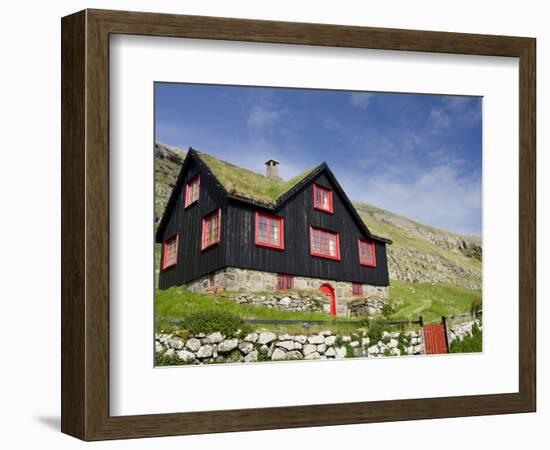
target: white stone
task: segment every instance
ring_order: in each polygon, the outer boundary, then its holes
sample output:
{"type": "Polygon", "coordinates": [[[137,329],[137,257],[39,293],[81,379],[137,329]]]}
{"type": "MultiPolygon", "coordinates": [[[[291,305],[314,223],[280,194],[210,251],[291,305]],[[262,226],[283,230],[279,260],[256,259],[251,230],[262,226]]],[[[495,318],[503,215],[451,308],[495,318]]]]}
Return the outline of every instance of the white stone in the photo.
{"type": "Polygon", "coordinates": [[[361,339],[361,342],[362,346],[368,346],[370,343],[370,339],[369,337],[365,337],[361,339]]]}
{"type": "Polygon", "coordinates": [[[419,354],[423,353],[423,346],[421,345],[415,345],[414,348],[414,354],[419,354]]]}
{"type": "Polygon", "coordinates": [[[342,339],[343,342],[347,343],[351,342],[352,338],[349,336],[343,336],[342,339]]]}
{"type": "Polygon", "coordinates": [[[414,354],[414,347],[412,346],[408,346],[406,350],[407,354],[410,355],[414,354]]]}
{"type": "Polygon", "coordinates": [[[211,345],[204,345],[199,348],[199,349],[196,354],[197,359],[198,358],[204,358],[211,357],[213,353],[213,349],[211,345]]]}
{"type": "Polygon", "coordinates": [[[301,352],[294,350],[287,353],[287,358],[290,360],[297,360],[302,359],[304,358],[301,352]]]}
{"type": "Polygon", "coordinates": [[[303,346],[301,343],[297,342],[296,342],[294,344],[294,349],[296,350],[300,350],[304,347],[303,346]]]}
{"type": "Polygon", "coordinates": [[[325,337],[331,336],[332,334],[333,333],[329,330],[324,330],[326,331],[321,331],[319,334],[325,337]]]}
{"type": "Polygon", "coordinates": [[[258,333],[252,332],[245,336],[244,340],[250,342],[255,343],[258,339],[258,333]]]}
{"type": "Polygon", "coordinates": [[[209,334],[206,339],[207,339],[207,343],[214,344],[222,342],[223,338],[223,335],[219,332],[216,332],[209,334]]]}
{"type": "Polygon", "coordinates": [[[195,354],[192,352],[185,350],[184,350],[177,352],[177,354],[178,358],[185,362],[189,362],[195,360],[195,354]]]}
{"type": "Polygon", "coordinates": [[[392,338],[387,345],[390,348],[396,348],[398,345],[398,340],[393,338],[392,338]]]}
{"type": "Polygon", "coordinates": [[[271,358],[273,361],[280,360],[285,360],[287,357],[286,352],[280,349],[281,348],[276,348],[273,352],[271,356],[271,358]]]}
{"type": "Polygon", "coordinates": [[[280,341],[284,341],[293,340],[293,336],[287,333],[285,333],[283,334],[278,336],[278,340],[280,341]]]}
{"type": "Polygon", "coordinates": [[[320,335],[313,335],[308,337],[308,342],[311,344],[324,344],[324,337],[320,335]]]}
{"type": "Polygon", "coordinates": [[[192,352],[195,352],[200,348],[201,344],[200,340],[195,338],[190,338],[186,343],[185,347],[192,352]]]}
{"type": "Polygon", "coordinates": [[[160,343],[159,342],[155,342],[155,351],[156,353],[160,353],[164,350],[164,346],[160,343]]]}
{"type": "Polygon", "coordinates": [[[317,352],[321,353],[319,354],[324,354],[327,348],[327,347],[324,343],[322,344],[317,345],[317,352]]]}
{"type": "Polygon", "coordinates": [[[345,358],[347,354],[347,350],[346,347],[342,346],[340,347],[335,347],[336,357],[339,358],[345,358]]]}
{"type": "Polygon", "coordinates": [[[264,354],[267,354],[269,351],[269,347],[265,344],[260,347],[260,352],[264,354]]]}
{"type": "Polygon", "coordinates": [[[250,342],[242,341],[244,342],[240,342],[238,346],[240,351],[245,354],[247,354],[251,352],[254,348],[253,344],[250,342]]]}
{"type": "Polygon", "coordinates": [[[328,346],[332,346],[334,345],[336,340],[336,336],[329,336],[324,338],[324,344],[328,346]]]}
{"type": "Polygon", "coordinates": [[[336,356],[336,352],[334,348],[332,347],[331,347],[327,349],[325,353],[325,356],[330,357],[334,357],[336,356]]]}
{"type": "Polygon", "coordinates": [[[256,362],[258,359],[258,351],[254,350],[247,354],[244,358],[244,362],[256,362]]]}
{"type": "Polygon", "coordinates": [[[176,350],[180,350],[183,349],[184,345],[184,341],[182,339],[176,338],[174,338],[169,341],[170,348],[171,347],[176,350]]]}
{"type": "Polygon", "coordinates": [[[276,334],[273,333],[268,331],[263,331],[259,333],[258,343],[261,345],[269,343],[273,341],[277,338],[276,334]]]}
{"type": "Polygon", "coordinates": [[[391,337],[391,334],[389,332],[385,331],[383,331],[382,336],[382,338],[387,338],[391,337]]]}
{"type": "Polygon", "coordinates": [[[359,347],[360,343],[357,341],[353,341],[349,344],[352,348],[356,348],[359,347]]]}
{"type": "Polygon", "coordinates": [[[173,348],[169,348],[164,354],[164,356],[169,357],[174,357],[175,355],[175,350],[173,348]]]}
{"type": "Polygon", "coordinates": [[[222,353],[226,353],[238,347],[239,341],[238,339],[227,339],[218,344],[218,349],[217,347],[218,352],[222,353]]]}
{"type": "Polygon", "coordinates": [[[307,340],[307,336],[303,335],[296,335],[295,337],[294,335],[294,340],[299,343],[301,344],[305,344],[307,340]]]}
{"type": "Polygon", "coordinates": [[[311,353],[306,356],[305,357],[306,360],[316,360],[321,358],[320,354],[316,352],[312,352],[314,353],[311,353]]]}
{"type": "Polygon", "coordinates": [[[281,347],[287,350],[292,350],[295,348],[295,344],[294,341],[280,341],[282,342],[277,342],[276,346],[279,347],[281,347]]]}
{"type": "Polygon", "coordinates": [[[391,338],[398,338],[400,335],[400,333],[398,332],[391,332],[390,335],[391,338]]]}
{"type": "Polygon", "coordinates": [[[368,354],[374,354],[374,355],[379,353],[380,351],[378,345],[373,345],[367,349],[368,354]]]}
{"type": "Polygon", "coordinates": [[[290,297],[285,297],[279,300],[279,305],[284,306],[288,306],[290,305],[292,300],[291,299],[290,297]]]}
{"type": "Polygon", "coordinates": [[[392,348],[391,350],[391,354],[395,356],[400,356],[401,354],[401,352],[399,348],[392,348]]]}
{"type": "Polygon", "coordinates": [[[316,351],[316,345],[309,344],[305,344],[303,347],[302,353],[306,356],[316,351]]]}

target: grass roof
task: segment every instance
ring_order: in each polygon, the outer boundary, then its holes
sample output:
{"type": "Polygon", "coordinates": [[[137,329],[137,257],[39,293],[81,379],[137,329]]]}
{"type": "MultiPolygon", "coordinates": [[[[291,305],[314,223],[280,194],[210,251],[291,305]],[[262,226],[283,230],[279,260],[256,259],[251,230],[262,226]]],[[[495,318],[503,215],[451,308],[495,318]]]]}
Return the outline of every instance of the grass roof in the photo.
{"type": "Polygon", "coordinates": [[[270,179],[263,175],[252,171],[218,159],[210,155],[196,151],[197,156],[207,165],[228,193],[235,195],[268,205],[273,206],[281,196],[297,184],[313,171],[317,167],[312,167],[304,171],[298,175],[287,181],[270,179]]]}

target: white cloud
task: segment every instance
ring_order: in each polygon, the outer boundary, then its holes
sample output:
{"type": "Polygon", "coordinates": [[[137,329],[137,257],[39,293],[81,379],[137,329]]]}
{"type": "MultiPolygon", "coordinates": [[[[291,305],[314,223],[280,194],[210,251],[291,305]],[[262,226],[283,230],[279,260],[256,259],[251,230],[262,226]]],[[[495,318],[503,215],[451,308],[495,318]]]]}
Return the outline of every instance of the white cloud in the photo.
{"type": "Polygon", "coordinates": [[[353,105],[361,109],[366,109],[373,98],[375,94],[369,93],[363,93],[355,92],[350,94],[350,100],[353,105]]]}
{"type": "Polygon", "coordinates": [[[481,180],[478,174],[464,175],[460,174],[458,168],[450,164],[436,166],[428,169],[417,166],[402,167],[397,171],[392,172],[384,170],[379,176],[373,171],[368,172],[372,175],[363,178],[358,174],[349,172],[345,173],[335,170],[336,174],[350,198],[372,204],[423,223],[469,235],[480,235],[481,197],[481,180]]]}
{"type": "Polygon", "coordinates": [[[447,96],[442,98],[441,105],[431,109],[429,117],[429,123],[430,131],[435,134],[441,134],[462,127],[470,127],[479,124],[481,120],[481,108],[480,99],[476,97],[447,96]]]}
{"type": "Polygon", "coordinates": [[[272,109],[268,109],[260,106],[255,106],[251,111],[248,120],[248,125],[252,127],[260,128],[271,125],[277,121],[280,117],[280,113],[277,111],[272,109]]]}

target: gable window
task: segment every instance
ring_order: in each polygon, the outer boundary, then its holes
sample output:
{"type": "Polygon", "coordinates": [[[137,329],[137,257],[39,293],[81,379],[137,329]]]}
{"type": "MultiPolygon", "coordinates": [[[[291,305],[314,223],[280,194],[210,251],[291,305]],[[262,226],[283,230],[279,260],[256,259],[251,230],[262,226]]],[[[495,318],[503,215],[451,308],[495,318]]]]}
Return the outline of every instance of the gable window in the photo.
{"type": "Polygon", "coordinates": [[[360,238],[358,242],[359,244],[359,256],[360,264],[362,265],[375,267],[376,265],[375,245],[373,241],[362,240],[360,238]]]}
{"type": "Polygon", "coordinates": [[[179,235],[177,234],[168,239],[164,242],[163,251],[163,258],[162,269],[165,270],[174,266],[177,264],[177,260],[178,246],[179,235]]]}
{"type": "Polygon", "coordinates": [[[284,220],[283,218],[264,213],[256,212],[255,237],[255,241],[256,245],[264,246],[279,249],[284,249],[284,220]]]}
{"type": "Polygon", "coordinates": [[[331,232],[312,227],[310,227],[310,251],[311,255],[332,259],[340,260],[339,235],[338,233],[331,232]]]}
{"type": "Polygon", "coordinates": [[[191,179],[186,185],[185,204],[186,208],[199,200],[200,184],[200,177],[201,176],[197,175],[191,179]]]}
{"type": "Polygon", "coordinates": [[[314,206],[315,208],[326,212],[333,213],[332,191],[330,190],[314,184],[314,206]]]}
{"type": "Polygon", "coordinates": [[[286,290],[293,289],[294,287],[294,276],[290,275],[282,274],[278,274],[277,277],[277,290],[286,290]]]}
{"type": "Polygon", "coordinates": [[[363,285],[359,283],[352,283],[352,295],[355,296],[363,296],[363,285]]]}
{"type": "Polygon", "coordinates": [[[220,242],[221,238],[221,229],[220,225],[221,221],[221,209],[217,209],[217,210],[204,217],[202,223],[202,236],[201,251],[216,244],[220,242]]]}

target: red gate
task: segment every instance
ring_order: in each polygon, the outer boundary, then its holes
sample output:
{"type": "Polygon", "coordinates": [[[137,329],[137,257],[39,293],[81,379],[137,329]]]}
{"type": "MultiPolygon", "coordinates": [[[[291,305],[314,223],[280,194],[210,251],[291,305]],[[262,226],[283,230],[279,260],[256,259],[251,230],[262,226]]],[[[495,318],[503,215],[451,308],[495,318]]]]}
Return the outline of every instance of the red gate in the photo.
{"type": "Polygon", "coordinates": [[[424,325],[423,329],[424,335],[425,348],[426,354],[444,354],[448,353],[447,344],[446,332],[444,323],[436,324],[424,325]]]}

